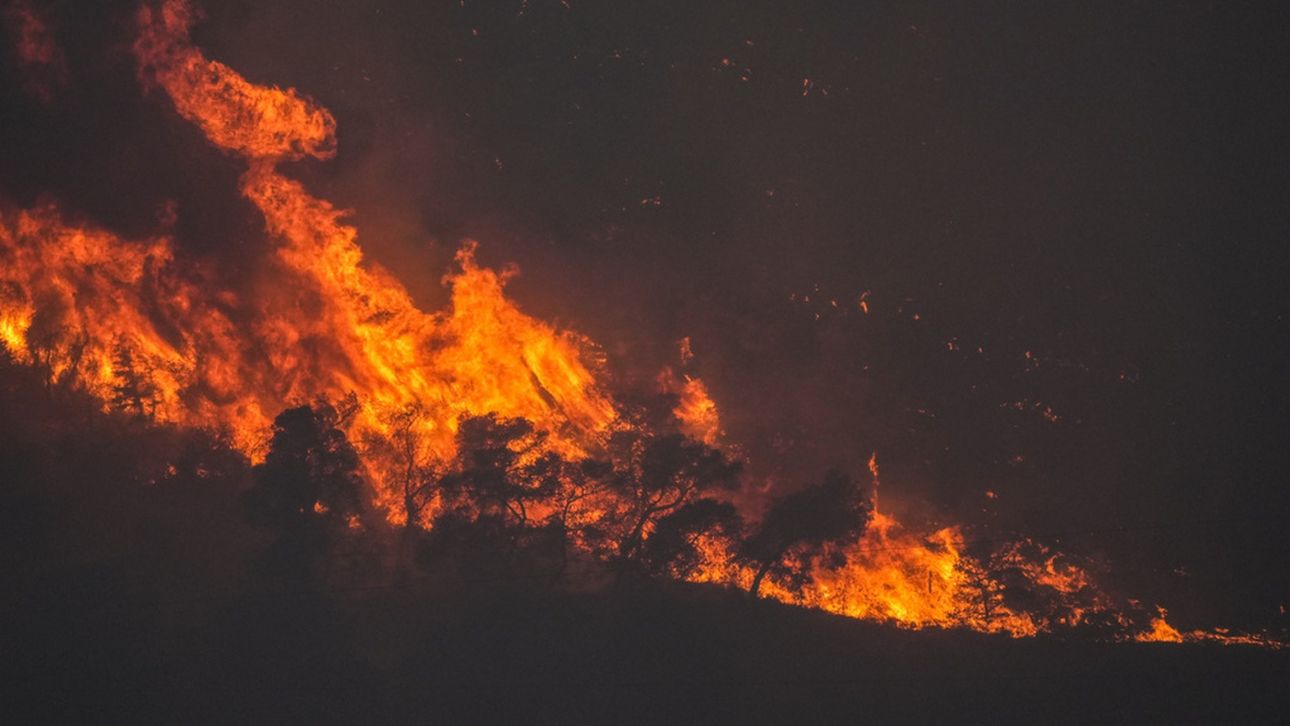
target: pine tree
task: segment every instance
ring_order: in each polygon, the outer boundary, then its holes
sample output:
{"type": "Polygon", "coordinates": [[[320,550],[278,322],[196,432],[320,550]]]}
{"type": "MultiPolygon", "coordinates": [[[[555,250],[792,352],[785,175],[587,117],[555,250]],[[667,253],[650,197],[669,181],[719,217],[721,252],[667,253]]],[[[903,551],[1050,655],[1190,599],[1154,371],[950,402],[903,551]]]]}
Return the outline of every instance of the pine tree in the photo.
{"type": "Polygon", "coordinates": [[[118,339],[114,345],[113,362],[114,379],[112,403],[119,410],[135,413],[140,416],[151,415],[155,409],[155,399],[156,389],[149,377],[148,366],[139,364],[130,348],[123,339],[118,339]]]}

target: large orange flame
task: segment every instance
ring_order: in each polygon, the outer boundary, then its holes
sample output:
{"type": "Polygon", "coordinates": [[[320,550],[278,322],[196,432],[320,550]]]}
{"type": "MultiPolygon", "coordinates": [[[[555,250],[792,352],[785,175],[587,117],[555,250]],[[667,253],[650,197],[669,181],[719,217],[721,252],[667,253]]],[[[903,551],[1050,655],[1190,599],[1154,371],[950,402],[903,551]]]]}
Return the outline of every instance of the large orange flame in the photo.
{"type": "MultiPolygon", "coordinates": [[[[71,375],[105,401],[127,402],[159,420],[225,428],[238,448],[256,458],[272,415],[288,404],[354,395],[361,404],[350,431],[356,439],[386,433],[391,414],[415,406],[415,432],[429,461],[450,458],[458,417],[491,413],[528,419],[548,434],[547,448],[577,456],[602,435],[617,417],[612,401],[597,387],[595,349],[583,336],[553,328],[522,313],[503,293],[507,275],[476,265],[473,242],[457,252],[458,270],[444,279],[452,289],[450,310],[438,313],[419,311],[402,285],[378,266],[363,263],[355,229],[343,222],[343,213],[275,170],[278,161],[306,156],[326,159],[335,152],[335,124],[329,112],[291,90],[254,86],[224,64],[207,60],[186,35],[197,14],[186,1],[172,0],[140,11],[136,50],[142,79],[165,90],[180,115],[198,125],[215,146],[248,159],[241,191],[264,215],[267,230],[277,245],[275,283],[245,299],[200,283],[200,270],[177,265],[169,238],[127,243],[108,232],[66,222],[50,207],[0,217],[0,283],[0,339],[18,360],[47,364],[51,378],[71,375]]],[[[367,461],[379,501],[396,521],[402,516],[379,461],[367,461]]]]}
{"type": "Polygon", "coordinates": [[[419,438],[426,441],[431,457],[449,458],[457,417],[489,413],[526,418],[551,434],[547,446],[567,454],[577,454],[616,418],[612,402],[599,391],[584,354],[590,343],[573,333],[560,332],[521,313],[503,294],[504,277],[475,265],[473,243],[458,252],[460,272],[447,278],[453,290],[450,313],[435,315],[416,309],[403,285],[375,265],[363,266],[356,229],[343,223],[341,212],[275,171],[277,161],[306,155],[325,159],[335,152],[335,122],[327,111],[292,91],[252,85],[225,65],[207,60],[186,37],[195,15],[187,2],[172,0],[156,10],[145,7],[140,13],[141,34],[135,46],[142,74],[166,90],[179,113],[201,127],[214,145],[247,158],[251,164],[242,181],[242,193],[263,212],[270,235],[279,242],[278,259],[296,280],[294,295],[260,321],[260,336],[274,341],[275,368],[295,383],[298,396],[357,394],[363,405],[354,427],[381,433],[388,413],[414,405],[428,414],[417,418],[419,438]]]}
{"type": "MultiPolygon", "coordinates": [[[[763,594],[786,603],[808,606],[851,617],[889,622],[906,628],[961,627],[1022,637],[1080,624],[1091,613],[1104,613],[1128,625],[1113,608],[1110,599],[1096,588],[1082,569],[1070,563],[1058,563],[1056,554],[1045,558],[1027,558],[1014,548],[1006,548],[996,557],[986,562],[966,554],[966,542],[960,527],[945,527],[925,535],[907,530],[892,516],[877,510],[860,540],[804,562],[811,575],[803,588],[771,581],[761,587],[763,594]],[[1016,576],[1024,586],[1047,593],[1058,605],[1043,612],[1026,611],[1006,605],[1004,570],[1016,576]]],[[[693,576],[696,581],[727,582],[747,587],[754,577],[752,569],[737,563],[718,541],[705,542],[706,565],[693,576]]],[[[870,461],[876,475],[876,458],[870,461]]]]}

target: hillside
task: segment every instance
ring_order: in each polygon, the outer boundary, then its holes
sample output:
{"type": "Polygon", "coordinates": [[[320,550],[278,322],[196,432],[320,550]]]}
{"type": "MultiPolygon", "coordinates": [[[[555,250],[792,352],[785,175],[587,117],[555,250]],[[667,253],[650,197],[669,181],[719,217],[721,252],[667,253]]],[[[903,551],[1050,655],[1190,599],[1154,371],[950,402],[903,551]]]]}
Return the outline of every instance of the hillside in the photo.
{"type": "Polygon", "coordinates": [[[416,574],[401,584],[391,578],[282,582],[256,570],[264,535],[246,523],[239,495],[246,487],[247,464],[200,433],[151,425],[119,414],[106,414],[71,389],[41,386],[28,368],[5,366],[0,377],[0,453],[4,599],[5,713],[27,715],[20,722],[194,723],[447,722],[596,722],[1277,723],[1287,704],[1290,653],[1238,647],[1005,638],[968,632],[910,631],[762,601],[722,588],[651,581],[593,582],[555,587],[534,579],[416,574]],[[168,476],[152,480],[150,472],[164,465],[168,476]]]}

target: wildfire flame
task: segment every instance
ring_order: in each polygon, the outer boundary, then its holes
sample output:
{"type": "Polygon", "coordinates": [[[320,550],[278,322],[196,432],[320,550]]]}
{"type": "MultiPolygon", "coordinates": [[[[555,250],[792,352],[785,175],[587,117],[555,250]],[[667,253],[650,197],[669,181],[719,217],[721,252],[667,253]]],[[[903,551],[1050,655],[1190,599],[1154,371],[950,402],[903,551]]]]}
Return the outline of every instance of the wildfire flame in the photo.
{"type": "MultiPolygon", "coordinates": [[[[105,231],[66,222],[51,206],[1,217],[0,338],[18,361],[46,364],[53,379],[71,376],[104,401],[124,402],[161,421],[224,428],[239,449],[256,459],[273,414],[290,404],[354,394],[360,403],[350,434],[387,433],[390,414],[414,406],[426,412],[414,422],[427,457],[442,460],[453,455],[455,425],[460,416],[491,414],[526,418],[548,433],[546,448],[579,457],[617,418],[613,403],[597,386],[595,346],[574,332],[558,330],[524,314],[503,294],[507,275],[477,265],[472,242],[457,252],[458,270],[444,278],[452,292],[449,310],[432,314],[416,308],[405,288],[382,268],[363,262],[355,228],[344,223],[344,214],[275,170],[279,161],[307,156],[324,159],[335,154],[335,122],[329,112],[293,91],[253,85],[225,65],[205,58],[187,39],[196,11],[182,0],[139,10],[139,35],[134,47],[143,81],[166,91],[180,115],[198,125],[215,146],[248,160],[240,191],[263,213],[268,233],[277,244],[273,285],[261,285],[248,295],[210,289],[196,268],[179,263],[169,237],[129,243],[105,231]]],[[[379,461],[367,461],[378,501],[395,521],[402,515],[379,461]]]]}
{"type": "MultiPolygon", "coordinates": [[[[1113,610],[1110,598],[1096,588],[1084,570],[1053,555],[1043,558],[1027,557],[1018,544],[1005,548],[988,562],[968,555],[966,539],[960,527],[944,527],[925,535],[908,530],[891,515],[877,509],[878,462],[876,454],[870,457],[869,467],[874,480],[873,516],[860,540],[815,557],[808,564],[810,575],[804,588],[796,588],[772,581],[762,587],[763,593],[782,602],[817,608],[845,616],[889,622],[905,628],[958,627],[1023,637],[1049,631],[1058,626],[1077,626],[1092,612],[1109,614],[1125,626],[1129,622],[1113,610]],[[1020,586],[1046,593],[1057,605],[1046,612],[1020,610],[1006,604],[1003,572],[1012,573],[1020,586]]],[[[705,543],[707,566],[692,576],[696,581],[733,582],[746,588],[755,576],[751,568],[739,565],[717,541],[705,543]]]]}
{"type": "Polygon", "coordinates": [[[1150,630],[1136,636],[1136,640],[1143,642],[1166,642],[1179,643],[1184,641],[1183,635],[1167,622],[1167,610],[1158,606],[1158,617],[1152,618],[1150,630]]]}
{"type": "Polygon", "coordinates": [[[717,445],[721,432],[720,415],[716,404],[709,394],[706,384],[699,378],[688,375],[679,376],[670,368],[665,368],[658,377],[660,391],[677,396],[677,403],[672,411],[684,433],[709,445],[717,445]]]}
{"type": "MultiPolygon", "coordinates": [[[[182,259],[169,235],[131,241],[68,218],[52,205],[0,213],[0,342],[15,360],[44,367],[51,380],[72,380],[107,404],[175,424],[219,428],[252,460],[259,458],[273,416],[286,407],[320,398],[354,397],[357,407],[349,424],[351,438],[390,437],[401,424],[425,463],[446,462],[454,456],[456,424],[462,416],[490,414],[527,419],[542,433],[542,448],[578,460],[597,447],[620,422],[615,403],[598,381],[602,359],[591,341],[572,331],[558,329],[524,314],[504,293],[509,275],[478,265],[473,242],[456,252],[456,269],[443,279],[452,292],[447,311],[418,310],[405,287],[381,267],[363,260],[356,229],[345,222],[345,214],[278,171],[279,162],[307,157],[325,160],[336,154],[336,121],[328,111],[294,90],[255,85],[191,45],[188,34],[199,13],[185,0],[168,0],[140,9],[134,49],[143,86],[163,90],[180,116],[198,126],[213,145],[246,161],[240,191],[262,214],[275,251],[265,278],[243,290],[219,289],[199,263],[182,259]]],[[[971,556],[961,528],[944,527],[927,534],[912,532],[877,507],[877,454],[868,461],[874,487],[872,520],[861,540],[814,557],[804,588],[768,579],[761,592],[778,600],[913,627],[959,627],[1024,636],[1086,621],[1094,613],[1122,619],[1083,569],[1033,543],[1015,543],[987,559],[971,556]],[[1039,591],[1058,605],[1024,610],[1009,604],[1010,587],[1039,591]]],[[[673,412],[685,434],[714,446],[721,434],[718,407],[699,378],[664,370],[659,387],[680,399],[673,412]]],[[[705,561],[691,579],[748,586],[755,574],[714,538],[700,542],[705,561]]],[[[390,462],[375,454],[364,457],[376,502],[396,525],[405,517],[390,462]]],[[[1185,635],[1166,623],[1164,609],[1138,641],[1247,640],[1254,637],[1197,631],[1185,635]]],[[[681,344],[682,367],[694,356],[688,337],[681,344]]],[[[858,305],[867,312],[867,292],[858,305]]]]}

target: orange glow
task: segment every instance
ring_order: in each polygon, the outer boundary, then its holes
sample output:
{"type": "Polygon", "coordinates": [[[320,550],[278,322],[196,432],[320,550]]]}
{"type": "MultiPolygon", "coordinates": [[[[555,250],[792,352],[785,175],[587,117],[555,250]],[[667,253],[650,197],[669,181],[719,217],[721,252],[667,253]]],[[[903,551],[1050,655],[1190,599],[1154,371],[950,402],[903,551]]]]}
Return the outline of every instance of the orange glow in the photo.
{"type": "Polygon", "coordinates": [[[128,244],[105,232],[65,223],[55,209],[46,206],[13,214],[0,214],[0,340],[17,361],[44,366],[52,381],[73,375],[83,387],[106,401],[112,398],[124,364],[148,373],[148,411],[138,411],[170,419],[180,414],[180,388],[195,375],[192,346],[170,339],[161,332],[177,300],[189,291],[166,273],[172,261],[169,241],[163,238],[128,244]],[[156,299],[145,299],[144,289],[157,292],[156,299]]]}
{"type": "MultiPolygon", "coordinates": [[[[715,447],[721,435],[720,415],[716,404],[709,394],[707,386],[700,378],[685,374],[679,377],[669,366],[660,371],[657,381],[661,392],[678,396],[678,401],[672,412],[679,423],[682,433],[715,447]]],[[[679,342],[679,357],[683,367],[695,358],[690,337],[686,336],[679,342]]]]}
{"type": "Polygon", "coordinates": [[[891,621],[907,627],[944,627],[965,626],[985,631],[1006,632],[1015,635],[1034,635],[1042,626],[1026,615],[989,603],[998,585],[986,578],[974,583],[981,566],[962,555],[963,537],[958,528],[943,528],[924,538],[908,532],[891,516],[877,512],[861,542],[845,551],[845,564],[835,570],[817,564],[813,580],[802,597],[805,604],[848,616],[891,621]]]}
{"type": "Polygon", "coordinates": [[[67,83],[67,64],[66,57],[55,41],[53,33],[40,13],[26,0],[12,0],[0,10],[0,16],[11,39],[16,60],[23,71],[25,89],[46,104],[52,102],[56,90],[67,83]]]}
{"type": "Polygon", "coordinates": [[[704,383],[699,379],[686,376],[680,390],[680,400],[673,413],[682,425],[682,430],[688,435],[709,445],[716,445],[720,432],[720,424],[718,411],[715,403],[711,398],[704,383]]]}
{"type": "MultiPolygon", "coordinates": [[[[1022,637],[1080,624],[1092,613],[1106,614],[1125,625],[1128,621],[1115,612],[1109,597],[1097,589],[1083,570],[1033,542],[1024,541],[1007,546],[986,562],[966,554],[966,541],[959,527],[945,527],[925,535],[907,529],[893,516],[877,510],[878,466],[876,452],[868,461],[874,484],[873,517],[859,541],[830,550],[806,564],[811,574],[801,589],[768,579],[760,590],[764,595],[783,602],[817,608],[845,616],[888,622],[907,628],[965,628],[1022,637]],[[1007,606],[1003,572],[1018,576],[1027,588],[1054,604],[1044,612],[1024,612],[1007,606]]],[[[739,564],[718,542],[705,542],[703,549],[708,563],[691,578],[697,581],[732,583],[747,589],[755,574],[751,568],[739,564]]]]}
{"type": "Polygon", "coordinates": [[[1183,635],[1166,621],[1167,611],[1163,608],[1158,607],[1159,616],[1151,619],[1151,629],[1136,636],[1136,640],[1143,642],[1161,642],[1180,643],[1184,641],[1183,635]]]}
{"type": "Polygon", "coordinates": [[[1150,629],[1137,634],[1131,639],[1141,642],[1168,643],[1191,643],[1202,642],[1215,643],[1227,646],[1241,645],[1259,647],[1272,650],[1283,650],[1290,646],[1285,642],[1261,633],[1234,633],[1225,628],[1214,628],[1210,630],[1197,629],[1186,632],[1180,631],[1166,621],[1168,612],[1165,608],[1157,606],[1158,615],[1150,620],[1150,629]]]}
{"type": "MultiPolygon", "coordinates": [[[[456,419],[493,412],[505,417],[524,417],[551,434],[545,446],[568,456],[580,456],[616,418],[612,402],[599,391],[594,377],[590,342],[574,333],[557,330],[523,314],[503,295],[506,276],[476,265],[472,242],[457,253],[459,271],[444,278],[452,290],[450,311],[434,314],[417,310],[404,287],[380,267],[363,264],[356,231],[330,203],[310,195],[301,184],[276,172],[277,161],[307,155],[325,159],[335,153],[335,122],[328,112],[292,90],[254,86],[223,64],[208,60],[187,41],[187,29],[195,16],[187,2],[172,0],[154,12],[146,8],[140,12],[141,36],[135,47],[143,77],[156,82],[169,94],[179,114],[199,125],[214,145],[247,158],[251,164],[242,181],[242,193],[264,213],[267,230],[278,245],[278,261],[293,283],[257,325],[257,337],[268,341],[274,376],[287,385],[283,400],[356,394],[362,405],[350,431],[354,438],[388,435],[388,413],[416,405],[428,413],[418,419],[419,435],[431,459],[444,460],[453,455],[456,419]]],[[[401,516],[393,489],[379,485],[387,479],[386,462],[368,461],[371,476],[379,482],[377,499],[397,522],[401,516]]]]}
{"type": "Polygon", "coordinates": [[[690,336],[684,336],[679,343],[679,352],[680,362],[682,366],[688,365],[694,357],[690,336]]]}
{"type": "MultiPolygon", "coordinates": [[[[888,622],[907,628],[964,628],[1026,637],[1049,631],[1055,626],[1078,624],[1077,607],[1073,604],[1063,609],[1061,617],[1050,618],[1011,609],[1002,603],[1003,584],[982,563],[964,553],[964,538],[959,528],[946,527],[924,536],[907,530],[893,516],[876,512],[861,540],[810,562],[811,577],[800,591],[776,582],[767,582],[761,589],[766,596],[788,603],[813,607],[845,616],[888,622]]],[[[706,550],[712,563],[693,578],[700,581],[731,582],[746,588],[754,575],[750,569],[734,564],[727,554],[710,545],[706,550]]],[[[1054,581],[1044,579],[1042,567],[1038,572],[1024,574],[1031,586],[1061,596],[1066,593],[1054,581]]]]}

